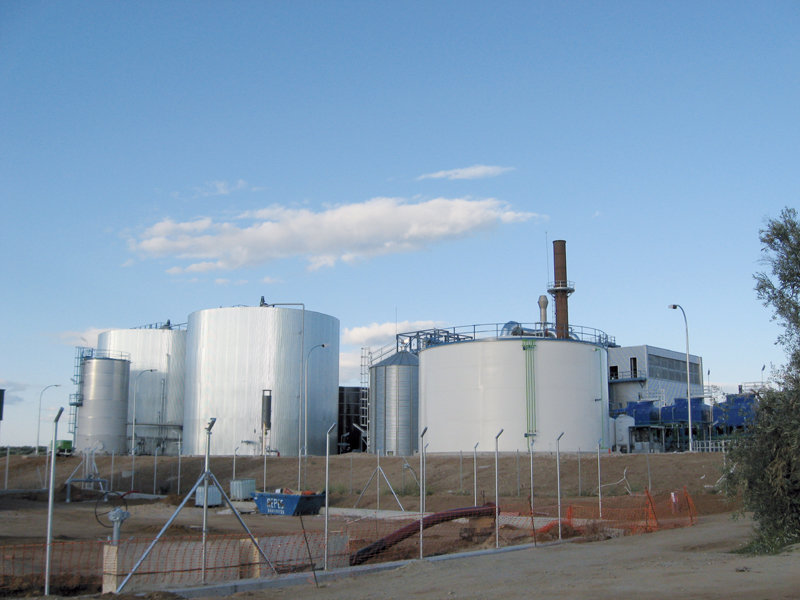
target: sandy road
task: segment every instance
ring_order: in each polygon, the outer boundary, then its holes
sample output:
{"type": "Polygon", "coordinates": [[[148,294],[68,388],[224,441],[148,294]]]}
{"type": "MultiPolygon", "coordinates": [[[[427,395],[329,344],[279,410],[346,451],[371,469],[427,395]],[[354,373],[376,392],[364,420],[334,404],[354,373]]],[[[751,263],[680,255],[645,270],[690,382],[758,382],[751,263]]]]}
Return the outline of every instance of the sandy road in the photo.
{"type": "Polygon", "coordinates": [[[732,520],[730,515],[721,514],[702,518],[697,526],[591,543],[574,543],[482,556],[431,562],[413,562],[392,571],[346,578],[326,583],[317,589],[312,583],[303,586],[234,594],[235,598],[258,600],[270,598],[363,600],[379,598],[576,598],[613,599],[645,597],[691,599],[722,598],[750,600],[800,598],[800,548],[777,556],[753,557],[730,553],[747,539],[753,525],[747,520],[732,520]]]}

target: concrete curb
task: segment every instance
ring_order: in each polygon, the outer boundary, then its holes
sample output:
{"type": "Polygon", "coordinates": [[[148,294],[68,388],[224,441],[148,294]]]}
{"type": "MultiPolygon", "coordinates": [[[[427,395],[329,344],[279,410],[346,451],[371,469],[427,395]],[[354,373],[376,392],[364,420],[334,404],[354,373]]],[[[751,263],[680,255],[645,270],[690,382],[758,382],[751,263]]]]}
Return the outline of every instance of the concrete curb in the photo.
{"type": "MultiPolygon", "coordinates": [[[[313,583],[314,575],[310,572],[303,572],[290,574],[268,579],[249,579],[197,587],[165,590],[185,598],[191,598],[228,595],[238,592],[285,588],[300,585],[308,585],[313,583]]],[[[405,560],[335,569],[327,571],[316,571],[316,580],[320,583],[342,579],[399,568],[419,561],[419,559],[409,559],[405,560]]],[[[530,543],[516,546],[508,546],[497,549],[481,550],[427,557],[422,560],[429,562],[439,562],[457,559],[476,557],[537,548],[543,548],[567,542],[571,540],[564,540],[560,542],[556,541],[534,544],[530,543]]]]}

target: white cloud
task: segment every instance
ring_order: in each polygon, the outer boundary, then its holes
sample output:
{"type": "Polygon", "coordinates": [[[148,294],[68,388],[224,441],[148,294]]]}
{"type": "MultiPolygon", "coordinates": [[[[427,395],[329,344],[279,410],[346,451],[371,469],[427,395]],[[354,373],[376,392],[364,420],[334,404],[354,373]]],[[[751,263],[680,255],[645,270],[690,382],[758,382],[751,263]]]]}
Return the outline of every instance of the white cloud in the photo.
{"type": "Polygon", "coordinates": [[[100,333],[107,331],[112,328],[103,328],[91,327],[83,331],[65,331],[58,334],[61,343],[71,346],[97,347],[97,340],[100,333]]]}
{"type": "Polygon", "coordinates": [[[340,352],[339,361],[339,379],[340,385],[360,385],[361,375],[361,354],[360,350],[345,352],[340,352]]]}
{"type": "Polygon", "coordinates": [[[397,333],[403,333],[433,328],[444,325],[440,322],[432,321],[402,321],[398,322],[373,323],[369,325],[350,328],[345,328],[342,337],[342,344],[356,345],[363,347],[381,346],[394,343],[397,333]]]}
{"type": "Polygon", "coordinates": [[[240,215],[237,222],[216,222],[207,217],[180,223],[166,218],[144,231],[138,240],[132,240],[131,247],[147,257],[170,257],[191,261],[187,267],[168,269],[170,273],[236,269],[291,257],[305,257],[311,270],[334,265],[339,261],[350,261],[382,255],[419,250],[441,241],[463,237],[504,224],[546,218],[534,213],[513,211],[506,203],[493,199],[439,198],[413,203],[396,198],[378,197],[365,202],[336,206],[317,212],[307,209],[289,208],[277,205],[240,215]]]}
{"type": "Polygon", "coordinates": [[[224,180],[213,180],[205,182],[201,185],[195,186],[183,191],[174,191],[169,194],[174,200],[185,200],[221,196],[228,196],[237,192],[258,192],[266,189],[262,186],[253,186],[243,179],[239,179],[232,182],[224,180]]]}
{"type": "Polygon", "coordinates": [[[261,279],[261,283],[268,284],[274,284],[281,283],[281,281],[280,280],[269,276],[265,276],[265,277],[261,279]]]}
{"type": "Polygon", "coordinates": [[[225,286],[232,285],[246,285],[249,281],[242,279],[236,280],[232,280],[225,278],[218,278],[213,281],[217,285],[225,286]]]}
{"type": "Polygon", "coordinates": [[[19,394],[29,388],[31,386],[21,383],[4,379],[0,379],[0,388],[5,389],[4,401],[6,405],[17,404],[23,402],[23,398],[19,394]]]}
{"type": "Polygon", "coordinates": [[[419,176],[416,180],[435,179],[447,179],[451,180],[472,179],[477,179],[495,177],[515,169],[513,167],[509,167],[482,165],[474,165],[469,167],[440,171],[419,176]]]}
{"type": "Polygon", "coordinates": [[[240,179],[233,183],[218,180],[207,182],[201,186],[195,187],[194,191],[197,197],[226,196],[234,192],[248,189],[247,181],[240,179]]]}

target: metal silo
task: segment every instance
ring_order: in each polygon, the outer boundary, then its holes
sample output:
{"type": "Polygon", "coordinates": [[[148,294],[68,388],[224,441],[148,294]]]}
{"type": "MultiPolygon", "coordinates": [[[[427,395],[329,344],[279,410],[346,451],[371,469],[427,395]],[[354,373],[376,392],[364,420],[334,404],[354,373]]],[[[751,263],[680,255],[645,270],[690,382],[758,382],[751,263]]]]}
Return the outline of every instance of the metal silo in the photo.
{"type": "Polygon", "coordinates": [[[137,454],[153,454],[157,447],[159,454],[177,455],[183,421],[186,342],[186,331],[170,325],[159,325],[144,328],[112,330],[101,333],[98,338],[99,351],[124,352],[130,356],[131,366],[128,395],[127,435],[129,443],[133,432],[134,410],[135,403],[135,430],[137,454]]]}
{"type": "Polygon", "coordinates": [[[211,448],[213,454],[233,454],[238,447],[238,454],[259,454],[263,451],[278,451],[282,455],[297,455],[306,438],[305,425],[307,416],[308,454],[325,454],[326,429],[338,419],[339,319],[320,313],[265,304],[257,307],[241,306],[197,311],[188,316],[184,418],[184,442],[187,453],[198,454],[204,452],[205,442],[204,430],[210,417],[217,418],[211,448]],[[262,436],[264,416],[271,422],[266,436],[262,436]],[[307,395],[307,411],[301,402],[307,395]],[[269,415],[263,413],[268,405],[269,415]]]}
{"type": "Polygon", "coordinates": [[[82,404],[78,410],[75,446],[78,451],[94,451],[117,454],[126,452],[126,430],[128,403],[128,388],[130,369],[130,361],[116,358],[101,358],[95,357],[83,359],[81,366],[81,392],[82,404]]]}
{"type": "Polygon", "coordinates": [[[504,432],[498,441],[500,451],[527,450],[526,433],[535,432],[534,451],[556,451],[555,441],[560,432],[566,433],[560,443],[560,450],[571,451],[596,447],[599,441],[604,448],[614,443],[609,434],[608,405],[608,351],[603,345],[580,341],[546,338],[507,337],[486,339],[428,347],[420,353],[420,427],[429,427],[430,452],[452,452],[470,448],[477,442],[483,450],[494,448],[496,434],[503,428],[504,432]]]}
{"type": "Polygon", "coordinates": [[[418,386],[419,358],[412,353],[403,351],[389,357],[370,368],[369,419],[369,451],[374,453],[405,456],[412,455],[417,448],[418,426],[418,386]]]}

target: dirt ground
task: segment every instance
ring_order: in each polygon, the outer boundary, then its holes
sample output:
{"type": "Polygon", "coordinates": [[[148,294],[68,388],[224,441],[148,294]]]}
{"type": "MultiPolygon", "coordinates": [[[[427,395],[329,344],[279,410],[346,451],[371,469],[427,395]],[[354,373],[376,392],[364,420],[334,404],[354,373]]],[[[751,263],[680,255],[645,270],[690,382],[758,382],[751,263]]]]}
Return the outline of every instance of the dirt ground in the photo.
{"type": "MultiPolygon", "coordinates": [[[[733,508],[713,489],[723,470],[723,456],[718,454],[667,454],[637,455],[601,454],[602,493],[604,497],[623,495],[650,487],[653,492],[688,489],[701,515],[729,511],[733,508]]],[[[414,479],[419,468],[418,458],[381,457],[380,470],[375,456],[354,454],[330,458],[331,506],[396,509],[419,510],[418,488],[414,479]],[[390,492],[387,479],[398,498],[390,492]]],[[[139,456],[135,462],[134,490],[146,493],[160,492],[171,496],[155,501],[127,499],[130,518],[123,524],[123,536],[157,534],[202,472],[203,457],[182,458],[178,486],[178,458],[139,456]]],[[[45,457],[10,457],[8,468],[8,490],[32,490],[13,494],[0,491],[0,545],[41,542],[45,540],[47,493],[39,490],[44,483],[45,457]]],[[[494,454],[479,454],[476,466],[471,453],[429,456],[426,468],[428,493],[425,509],[432,511],[473,505],[474,487],[473,473],[477,470],[478,504],[494,500],[494,454]]],[[[83,477],[85,466],[78,457],[57,457],[54,533],[55,540],[105,539],[111,532],[95,520],[95,493],[73,485],[71,504],[66,504],[65,480],[83,477]]],[[[325,457],[311,457],[299,470],[296,457],[268,457],[266,489],[297,488],[298,470],[301,474],[301,489],[324,490],[325,457]]],[[[527,510],[530,485],[530,462],[527,454],[503,454],[499,459],[500,504],[503,511],[527,510]]],[[[563,499],[597,497],[597,453],[573,453],[560,456],[563,499]]],[[[536,506],[556,504],[556,461],[553,455],[534,456],[534,485],[536,506]]],[[[131,491],[131,458],[115,458],[99,456],[94,458],[99,476],[113,482],[113,490],[131,491]]],[[[300,531],[298,519],[247,514],[243,518],[255,535],[300,531]]],[[[175,535],[200,530],[202,511],[191,499],[168,532],[175,535]]],[[[238,457],[236,463],[236,479],[253,478],[259,490],[263,488],[264,461],[258,457],[238,457]]],[[[239,532],[240,527],[234,516],[213,509],[209,523],[210,533],[239,532]]],[[[227,491],[233,472],[233,457],[216,457],[211,460],[211,470],[227,491]]],[[[311,530],[324,526],[321,519],[305,519],[304,526],[311,530]]],[[[0,461],[0,474],[5,467],[5,456],[0,461]]]]}
{"type": "Polygon", "coordinates": [[[238,600],[264,600],[271,598],[327,600],[361,600],[400,598],[470,598],[491,599],[526,598],[615,600],[642,597],[653,598],[770,600],[800,598],[800,548],[775,556],[753,557],[732,553],[749,535],[753,524],[747,520],[734,520],[726,513],[701,518],[697,526],[589,543],[571,543],[443,561],[414,561],[394,570],[326,582],[316,589],[310,580],[305,586],[232,594],[230,598],[238,600]]]}
{"type": "MultiPolygon", "coordinates": [[[[800,549],[771,557],[750,557],[730,552],[745,543],[753,527],[747,519],[733,520],[730,513],[736,508],[714,489],[725,467],[723,456],[714,454],[602,455],[600,460],[603,497],[624,495],[650,487],[655,492],[688,489],[702,515],[697,526],[589,543],[572,542],[501,553],[439,561],[415,561],[394,570],[326,582],[316,588],[310,576],[305,585],[233,594],[240,599],[293,598],[371,599],[376,598],[497,598],[537,596],[551,598],[615,598],[635,594],[653,597],[761,599],[800,598],[800,549]]],[[[419,508],[414,477],[419,462],[397,458],[381,458],[380,471],[374,456],[348,455],[331,458],[331,500],[332,506],[398,509],[383,473],[407,511],[419,508]],[[377,495],[376,479],[381,478],[381,491],[377,495]]],[[[10,457],[8,489],[29,491],[0,493],[0,545],[43,542],[45,537],[47,496],[40,488],[45,457],[10,457]]],[[[473,505],[473,466],[478,472],[478,503],[494,499],[494,455],[479,455],[477,465],[468,454],[429,457],[427,510],[473,505]]],[[[175,510],[178,497],[177,458],[138,457],[136,463],[135,488],[142,492],[169,492],[173,496],[155,500],[132,500],[127,507],[133,516],[123,525],[123,536],[155,535],[175,510]]],[[[73,503],[65,504],[65,479],[82,475],[79,457],[58,458],[54,534],[55,539],[106,539],[110,532],[95,519],[95,501],[93,493],[73,487],[73,503]]],[[[586,453],[561,455],[561,487],[566,501],[597,498],[597,455],[586,453]]],[[[527,506],[530,481],[529,456],[509,454],[500,458],[501,505],[504,510],[527,506]]],[[[557,482],[554,456],[543,455],[534,459],[534,486],[537,506],[555,503],[557,482]]],[[[250,513],[243,518],[256,536],[300,531],[299,519],[250,513]]],[[[297,458],[268,458],[266,488],[297,487],[298,467],[297,458]]],[[[200,531],[202,512],[191,500],[170,530],[173,535],[200,531]]],[[[301,487],[316,490],[324,489],[324,459],[311,457],[301,473],[301,487]]],[[[184,496],[202,472],[202,458],[181,460],[180,492],[184,496]]],[[[252,478],[263,488],[263,460],[237,457],[236,478],[252,478]]],[[[212,509],[209,522],[212,533],[241,531],[234,517],[212,509]]],[[[129,457],[116,458],[113,475],[115,489],[126,491],[131,488],[129,457]]],[[[213,459],[211,469],[226,488],[233,475],[232,456],[213,459]]],[[[112,478],[110,457],[95,458],[101,477],[112,478]]],[[[324,528],[324,518],[312,517],[304,520],[305,529],[324,528]]],[[[149,600],[167,600],[169,593],[148,594],[149,600]]],[[[0,458],[0,474],[6,466],[0,458]]]]}

